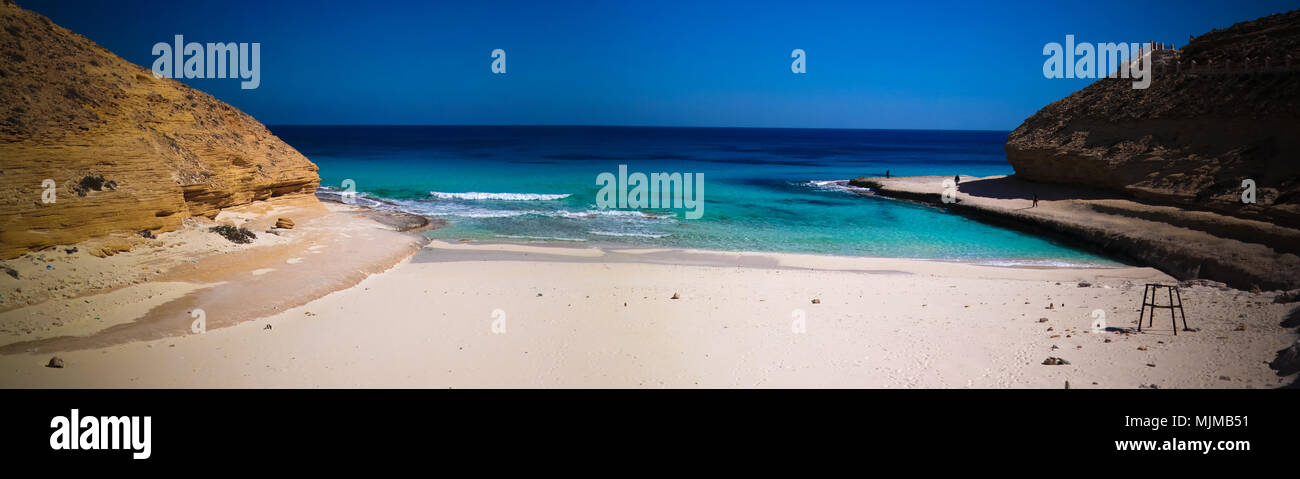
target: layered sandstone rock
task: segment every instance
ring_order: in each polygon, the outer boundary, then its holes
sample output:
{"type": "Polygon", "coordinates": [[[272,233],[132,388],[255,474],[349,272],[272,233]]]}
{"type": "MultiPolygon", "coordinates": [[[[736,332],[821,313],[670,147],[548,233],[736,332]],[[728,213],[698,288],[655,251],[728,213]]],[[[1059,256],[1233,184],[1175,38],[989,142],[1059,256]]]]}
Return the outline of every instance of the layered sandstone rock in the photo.
{"type": "Polygon", "coordinates": [[[951,177],[930,176],[926,177],[864,177],[851,180],[850,185],[871,189],[873,193],[898,199],[927,203],[982,221],[1066,240],[1070,243],[1120,259],[1154,267],[1179,280],[1210,279],[1243,290],[1290,290],[1300,287],[1300,231],[1260,221],[1178,207],[1153,205],[1114,197],[1108,193],[1072,186],[1046,190],[1041,183],[1027,182],[1015,177],[962,178],[956,202],[944,202],[942,181],[951,177]],[[1037,207],[1032,202],[1034,197],[1042,197],[1037,207]]]}
{"type": "Polygon", "coordinates": [[[4,0],[0,9],[0,258],[12,258],[25,252],[57,244],[68,244],[112,233],[173,230],[181,225],[182,219],[195,215],[214,216],[223,208],[278,196],[312,194],[319,182],[317,167],[247,114],[172,79],[156,79],[149,70],[128,62],[85,38],[4,0]],[[55,202],[45,203],[43,182],[54,181],[55,202]]]}
{"type": "Polygon", "coordinates": [[[1300,10],[1238,24],[1197,37],[1180,50],[1155,51],[1155,76],[1148,90],[1133,89],[1131,79],[1103,79],[1038,111],[1009,135],[1005,150],[1018,178],[1031,181],[1087,186],[1121,192],[1136,199],[1213,211],[1300,228],[1300,10]],[[1242,182],[1253,179],[1257,189],[1257,204],[1242,203],[1242,182]]]}

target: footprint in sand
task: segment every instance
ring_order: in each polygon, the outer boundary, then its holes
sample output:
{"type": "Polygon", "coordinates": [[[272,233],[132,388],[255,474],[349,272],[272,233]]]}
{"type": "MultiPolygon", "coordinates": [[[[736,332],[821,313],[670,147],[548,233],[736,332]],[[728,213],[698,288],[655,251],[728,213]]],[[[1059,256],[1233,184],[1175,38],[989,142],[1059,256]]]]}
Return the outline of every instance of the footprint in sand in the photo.
{"type": "Polygon", "coordinates": [[[296,258],[290,258],[286,260],[286,263],[291,264],[297,264],[301,262],[302,262],[302,258],[298,258],[294,257],[296,258]]]}
{"type": "Polygon", "coordinates": [[[252,271],[253,276],[254,275],[262,275],[271,272],[275,271],[275,269],[273,268],[261,268],[263,269],[259,269],[252,271]]]}

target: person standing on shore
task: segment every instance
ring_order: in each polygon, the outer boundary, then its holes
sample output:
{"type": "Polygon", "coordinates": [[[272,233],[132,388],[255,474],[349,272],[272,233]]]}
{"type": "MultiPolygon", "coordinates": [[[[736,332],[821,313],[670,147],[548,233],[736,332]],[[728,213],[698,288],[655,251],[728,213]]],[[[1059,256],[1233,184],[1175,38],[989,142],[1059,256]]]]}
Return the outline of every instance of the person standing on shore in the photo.
{"type": "Polygon", "coordinates": [[[1038,205],[1038,196],[1036,192],[1034,192],[1033,195],[1032,205],[1031,208],[1039,206],[1038,205]]]}
{"type": "Polygon", "coordinates": [[[886,170],[885,177],[886,179],[890,178],[890,170],[886,170]]]}
{"type": "Polygon", "coordinates": [[[960,175],[954,175],[954,186],[958,185],[960,182],[960,175]]]}

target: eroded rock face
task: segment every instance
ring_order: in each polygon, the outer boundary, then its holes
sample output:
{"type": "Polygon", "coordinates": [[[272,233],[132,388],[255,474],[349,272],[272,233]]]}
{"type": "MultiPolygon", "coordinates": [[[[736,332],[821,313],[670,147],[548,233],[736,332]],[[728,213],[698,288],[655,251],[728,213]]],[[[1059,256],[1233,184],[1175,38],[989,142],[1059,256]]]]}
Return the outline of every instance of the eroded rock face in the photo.
{"type": "Polygon", "coordinates": [[[250,116],[202,92],[170,79],[156,79],[148,69],[130,63],[92,42],[6,0],[0,4],[0,258],[10,258],[51,245],[68,244],[111,233],[173,230],[190,215],[214,216],[223,208],[277,196],[311,194],[319,183],[316,166],[250,116]],[[48,203],[48,189],[41,184],[48,179],[54,182],[55,203],[48,203]]]}
{"type": "Polygon", "coordinates": [[[1197,37],[1180,50],[1155,51],[1155,75],[1149,89],[1134,90],[1130,79],[1103,79],[1040,110],[1010,134],[1004,150],[1018,177],[1029,181],[1081,185],[1124,192],[1136,198],[1215,211],[1300,228],[1300,10],[1238,24],[1197,37]],[[1242,204],[1242,181],[1255,180],[1257,192],[1255,205],[1242,204]],[[1193,61],[1202,70],[1209,66],[1228,71],[1190,72],[1193,61]],[[1287,54],[1291,56],[1291,68],[1285,68],[1287,54]]]}

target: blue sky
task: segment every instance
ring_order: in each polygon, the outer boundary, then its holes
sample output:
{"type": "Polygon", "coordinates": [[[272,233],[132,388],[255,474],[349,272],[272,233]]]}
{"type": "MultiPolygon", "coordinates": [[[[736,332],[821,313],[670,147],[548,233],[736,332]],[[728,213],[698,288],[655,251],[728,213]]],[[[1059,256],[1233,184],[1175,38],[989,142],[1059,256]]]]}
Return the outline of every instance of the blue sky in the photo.
{"type": "Polygon", "coordinates": [[[523,2],[455,1],[139,1],[22,0],[18,3],[88,37],[136,64],[152,65],[151,47],[181,33],[188,42],[261,42],[261,88],[243,91],[234,79],[192,79],[184,81],[242,109],[268,124],[449,124],[698,126],[1011,130],[1044,105],[1086,86],[1089,80],[1043,78],[1043,45],[1074,33],[1080,42],[1186,42],[1189,35],[1300,7],[1295,0],[1223,1],[962,2],[958,1],[820,2],[527,1],[523,2]],[[500,48],[507,52],[507,74],[491,74],[491,51],[500,48]],[[807,74],[790,72],[792,49],[807,51],[807,74]]]}

